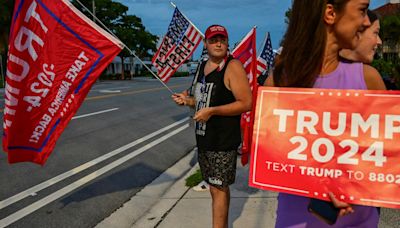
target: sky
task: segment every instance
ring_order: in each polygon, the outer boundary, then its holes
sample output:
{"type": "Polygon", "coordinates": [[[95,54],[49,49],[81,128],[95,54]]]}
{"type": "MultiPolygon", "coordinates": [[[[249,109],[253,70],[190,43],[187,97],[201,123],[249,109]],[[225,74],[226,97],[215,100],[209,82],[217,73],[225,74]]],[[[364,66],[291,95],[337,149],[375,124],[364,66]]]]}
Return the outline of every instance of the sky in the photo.
{"type": "MultiPolygon", "coordinates": [[[[184,15],[203,33],[210,24],[221,24],[227,28],[229,35],[229,42],[231,46],[242,39],[250,30],[253,26],[257,26],[257,49],[259,50],[267,32],[270,32],[273,49],[277,49],[282,38],[286,30],[285,13],[291,4],[291,0],[175,0],[173,2],[184,15]]],[[[158,36],[163,37],[167,31],[168,26],[171,20],[174,9],[169,0],[113,0],[120,2],[129,7],[128,13],[135,15],[141,18],[146,30],[158,36]]],[[[388,0],[370,0],[370,9],[374,9],[386,3],[388,0]]],[[[195,58],[199,56],[201,52],[199,47],[194,56],[195,58]]]]}

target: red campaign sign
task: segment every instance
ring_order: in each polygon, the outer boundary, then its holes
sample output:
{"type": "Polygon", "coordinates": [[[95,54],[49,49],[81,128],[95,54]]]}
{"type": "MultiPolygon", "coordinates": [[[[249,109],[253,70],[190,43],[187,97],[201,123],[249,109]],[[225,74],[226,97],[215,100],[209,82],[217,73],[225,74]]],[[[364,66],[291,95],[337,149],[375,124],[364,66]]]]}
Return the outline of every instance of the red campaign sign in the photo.
{"type": "Polygon", "coordinates": [[[254,187],[304,196],[328,200],[327,192],[333,192],[338,199],[353,204],[400,208],[400,142],[400,92],[395,91],[305,89],[261,87],[258,92],[251,160],[249,184],[254,187]]]}
{"type": "Polygon", "coordinates": [[[43,165],[54,148],[56,141],[78,109],[85,98],[90,88],[104,69],[121,50],[122,46],[120,41],[107,33],[82,14],[67,0],[16,0],[10,35],[10,40],[7,67],[7,73],[5,93],[3,148],[8,154],[8,159],[10,163],[29,161],[43,165]]]}

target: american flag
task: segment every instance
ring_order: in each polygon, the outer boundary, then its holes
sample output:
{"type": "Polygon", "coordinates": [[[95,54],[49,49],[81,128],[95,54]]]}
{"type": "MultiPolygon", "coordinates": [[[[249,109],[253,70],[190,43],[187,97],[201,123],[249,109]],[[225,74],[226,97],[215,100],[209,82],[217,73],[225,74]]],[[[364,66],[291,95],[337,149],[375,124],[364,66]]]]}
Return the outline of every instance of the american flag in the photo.
{"type": "Polygon", "coordinates": [[[203,61],[207,61],[208,59],[208,51],[204,45],[199,61],[200,60],[199,62],[203,61]]]}
{"type": "Polygon", "coordinates": [[[176,7],[166,35],[164,37],[156,53],[152,59],[152,63],[156,68],[159,76],[162,81],[167,82],[169,79],[177,70],[193,53],[203,38],[202,34],[197,29],[176,7]]]}
{"type": "Polygon", "coordinates": [[[256,75],[257,77],[263,73],[265,71],[270,69],[273,64],[274,58],[271,41],[270,35],[269,32],[265,41],[261,52],[257,59],[257,70],[256,75]]]}

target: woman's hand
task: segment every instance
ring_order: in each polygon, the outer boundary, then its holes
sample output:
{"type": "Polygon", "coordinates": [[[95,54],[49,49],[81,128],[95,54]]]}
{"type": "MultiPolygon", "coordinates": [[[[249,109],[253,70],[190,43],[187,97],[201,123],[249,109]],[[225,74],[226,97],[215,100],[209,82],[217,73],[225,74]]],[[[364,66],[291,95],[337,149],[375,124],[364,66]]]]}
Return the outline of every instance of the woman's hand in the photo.
{"type": "Polygon", "coordinates": [[[345,216],[345,215],[353,213],[354,211],[351,205],[342,201],[338,200],[333,194],[334,193],[329,192],[329,196],[332,202],[336,208],[340,209],[339,214],[339,216],[345,216]]]}

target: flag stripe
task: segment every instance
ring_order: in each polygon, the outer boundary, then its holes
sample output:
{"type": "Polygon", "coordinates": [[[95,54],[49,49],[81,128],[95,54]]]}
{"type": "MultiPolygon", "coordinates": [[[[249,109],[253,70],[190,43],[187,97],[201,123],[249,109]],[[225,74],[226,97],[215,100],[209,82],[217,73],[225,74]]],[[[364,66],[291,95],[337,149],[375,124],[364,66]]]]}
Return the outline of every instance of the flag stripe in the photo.
{"type": "Polygon", "coordinates": [[[169,39],[166,43],[173,44],[171,47],[163,43],[160,46],[157,52],[152,60],[153,65],[157,68],[158,74],[162,81],[167,82],[169,79],[186,60],[192,55],[194,51],[198,46],[202,39],[202,35],[180,12],[176,7],[170,24],[168,28],[168,31],[164,39],[169,39]],[[163,51],[167,53],[162,57],[159,56],[163,51]]]}

